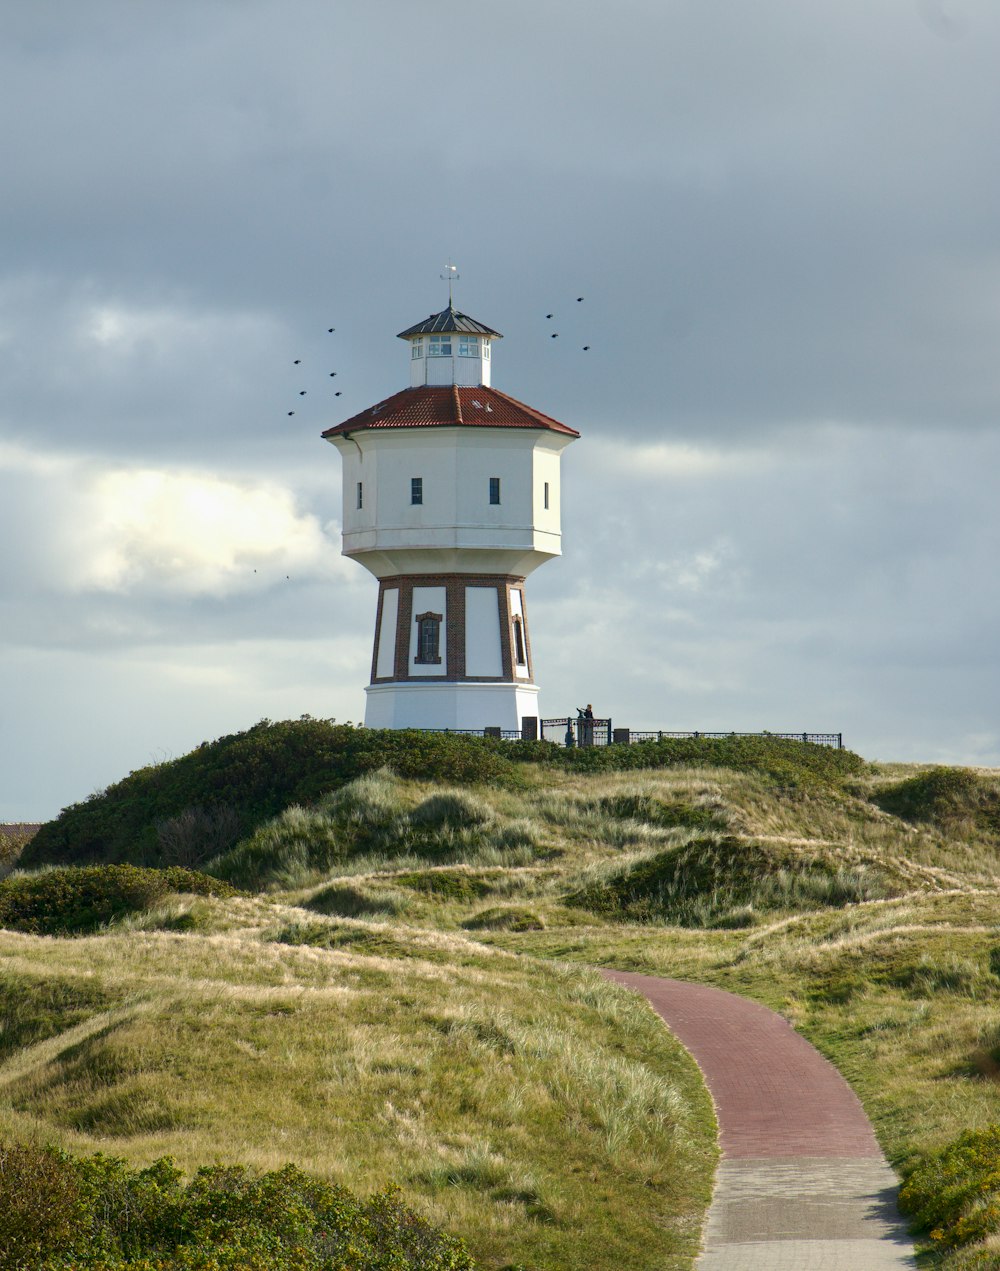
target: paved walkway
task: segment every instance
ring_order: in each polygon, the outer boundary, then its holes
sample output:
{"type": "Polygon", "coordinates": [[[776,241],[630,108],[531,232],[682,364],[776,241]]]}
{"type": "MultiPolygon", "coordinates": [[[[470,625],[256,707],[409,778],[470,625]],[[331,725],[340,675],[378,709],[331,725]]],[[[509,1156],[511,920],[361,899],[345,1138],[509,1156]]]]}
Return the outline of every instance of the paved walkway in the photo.
{"type": "Polygon", "coordinates": [[[705,1232],[705,1248],[697,1264],[698,1271],[883,1271],[915,1267],[912,1245],[896,1209],[897,1180],[881,1152],[860,1102],[836,1069],[778,1014],[745,998],[707,986],[626,972],[604,971],[609,978],[644,995],[699,1064],[716,1106],[722,1155],[705,1232]]]}

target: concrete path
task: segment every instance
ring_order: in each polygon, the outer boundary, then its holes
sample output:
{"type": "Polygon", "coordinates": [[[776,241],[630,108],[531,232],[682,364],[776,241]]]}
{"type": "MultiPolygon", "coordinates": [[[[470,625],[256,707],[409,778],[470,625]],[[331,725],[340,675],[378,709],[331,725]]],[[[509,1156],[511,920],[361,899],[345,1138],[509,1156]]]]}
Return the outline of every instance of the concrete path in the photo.
{"type": "Polygon", "coordinates": [[[697,1271],[883,1271],[915,1267],[912,1244],[896,1210],[897,1179],[883,1156],[859,1101],[837,1070],[778,1014],[745,998],[707,986],[626,972],[604,971],[606,977],[643,994],[699,1064],[716,1106],[722,1154],[697,1271]]]}

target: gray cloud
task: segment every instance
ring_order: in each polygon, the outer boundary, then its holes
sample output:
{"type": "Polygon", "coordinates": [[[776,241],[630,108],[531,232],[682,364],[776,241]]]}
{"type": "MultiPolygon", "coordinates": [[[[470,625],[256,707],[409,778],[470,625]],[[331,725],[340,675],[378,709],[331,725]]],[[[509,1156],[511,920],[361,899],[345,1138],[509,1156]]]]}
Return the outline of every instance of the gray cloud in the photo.
{"type": "Polygon", "coordinates": [[[361,715],[375,586],[359,568],[336,564],[340,464],[318,432],[406,383],[405,352],[393,334],[444,301],[437,275],[449,255],[460,263],[459,304],[506,334],[494,367],[496,385],[581,429],[585,438],[567,454],[566,556],[531,580],[533,637],[546,710],[563,711],[581,695],[577,667],[587,665],[622,722],[727,727],[838,726],[870,754],[1000,761],[990,634],[997,626],[995,477],[1000,396],[1000,174],[995,163],[1000,16],[985,0],[923,0],[875,9],[863,3],[526,3],[458,10],[441,3],[181,0],[168,6],[40,1],[7,14],[0,69],[5,197],[0,208],[0,454],[22,456],[0,473],[0,611],[6,682],[4,817],[44,815],[160,748],[177,749],[268,713],[361,715]],[[273,550],[198,552],[105,514],[93,495],[117,473],[131,473],[149,517],[183,478],[216,482],[217,504],[265,486],[288,513],[273,550]],[[255,563],[276,575],[253,589],[235,581],[255,563]]]}

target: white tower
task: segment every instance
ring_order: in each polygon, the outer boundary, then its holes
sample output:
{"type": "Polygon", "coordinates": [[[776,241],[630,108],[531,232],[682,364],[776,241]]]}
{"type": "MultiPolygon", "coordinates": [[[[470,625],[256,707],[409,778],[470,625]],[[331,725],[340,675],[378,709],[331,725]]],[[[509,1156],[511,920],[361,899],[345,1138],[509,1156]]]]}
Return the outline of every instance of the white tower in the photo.
{"type": "Polygon", "coordinates": [[[492,348],[500,333],[449,307],[399,334],[410,346],[411,386],[322,433],[339,450],[343,461],[343,553],[364,565],[380,582],[370,685],[367,689],[366,726],[386,728],[514,729],[538,714],[524,590],[526,576],[560,551],[560,455],[578,432],[489,386],[492,348]]]}

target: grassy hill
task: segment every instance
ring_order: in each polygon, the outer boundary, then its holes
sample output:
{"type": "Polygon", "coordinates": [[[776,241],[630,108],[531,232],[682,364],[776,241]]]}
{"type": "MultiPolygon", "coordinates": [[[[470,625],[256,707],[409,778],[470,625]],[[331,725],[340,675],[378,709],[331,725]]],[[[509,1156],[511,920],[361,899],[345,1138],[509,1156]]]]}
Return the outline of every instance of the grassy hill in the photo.
{"type": "Polygon", "coordinates": [[[188,1173],[213,1160],[273,1170],[288,1162],[365,1197],[394,1182],[417,1211],[465,1240],[478,1267],[690,1267],[716,1157],[711,1107],[693,1064],[643,1005],[590,970],[600,964],[704,980],[777,1008],[835,1061],[861,1096],[892,1162],[911,1180],[911,1208],[927,1222],[930,1265],[1000,1267],[1000,1188],[988,1170],[991,1127],[1000,1121],[1000,780],[994,772],[867,764],[851,753],[765,738],[674,741],[569,753],[542,745],[359,730],[309,720],[259,727],[131,776],[40,829],[0,891],[0,947],[6,966],[0,1009],[0,1141],[51,1141],[82,1155],[100,1148],[144,1165],[167,1153],[188,1173]]]}

